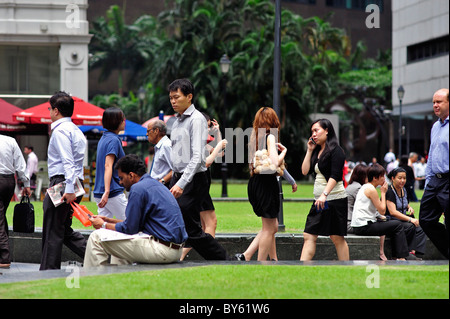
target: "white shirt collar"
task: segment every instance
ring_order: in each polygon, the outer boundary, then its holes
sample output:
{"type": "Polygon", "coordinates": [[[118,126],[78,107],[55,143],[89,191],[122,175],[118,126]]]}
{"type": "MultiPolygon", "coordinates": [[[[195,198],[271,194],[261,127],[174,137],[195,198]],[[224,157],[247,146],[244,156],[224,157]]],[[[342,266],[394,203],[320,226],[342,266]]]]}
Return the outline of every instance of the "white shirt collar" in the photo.
{"type": "Polygon", "coordinates": [[[156,148],[160,148],[166,139],[168,139],[167,135],[164,135],[155,146],[156,148]]]}
{"type": "Polygon", "coordinates": [[[53,130],[59,125],[62,123],[67,122],[71,122],[71,118],[69,117],[65,117],[61,118],[56,121],[51,123],[51,130],[53,130]]]}

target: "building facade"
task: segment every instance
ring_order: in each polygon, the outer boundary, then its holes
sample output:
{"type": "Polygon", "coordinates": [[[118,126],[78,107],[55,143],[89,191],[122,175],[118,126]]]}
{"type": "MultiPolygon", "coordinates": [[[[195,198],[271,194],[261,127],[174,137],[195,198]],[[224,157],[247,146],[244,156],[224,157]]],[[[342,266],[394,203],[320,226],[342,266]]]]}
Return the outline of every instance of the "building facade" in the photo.
{"type": "MultiPolygon", "coordinates": [[[[400,103],[397,93],[398,87],[403,86],[405,92],[401,107],[403,131],[402,154],[406,154],[412,151],[422,153],[429,149],[429,137],[431,126],[437,118],[433,115],[432,102],[433,93],[440,88],[449,88],[449,0],[392,0],[392,67],[393,75],[392,84],[393,114],[397,120],[400,114],[400,103]]],[[[397,123],[396,132],[400,131],[397,123]]]]}
{"type": "Polygon", "coordinates": [[[69,92],[73,95],[86,100],[88,99],[88,45],[91,38],[87,16],[88,0],[43,0],[39,1],[27,0],[1,0],[0,5],[0,73],[0,95],[14,104],[24,108],[38,104],[41,100],[45,100],[56,91],[61,90],[69,92]]]}
{"type": "MultiPolygon", "coordinates": [[[[87,101],[89,88],[88,77],[88,45],[91,38],[87,16],[88,0],[0,0],[0,97],[12,104],[24,109],[46,102],[57,91],[62,90],[87,101]]],[[[45,160],[47,155],[48,134],[46,130],[36,134],[18,134],[16,138],[21,148],[26,145],[32,145],[40,161],[45,160]]]]}

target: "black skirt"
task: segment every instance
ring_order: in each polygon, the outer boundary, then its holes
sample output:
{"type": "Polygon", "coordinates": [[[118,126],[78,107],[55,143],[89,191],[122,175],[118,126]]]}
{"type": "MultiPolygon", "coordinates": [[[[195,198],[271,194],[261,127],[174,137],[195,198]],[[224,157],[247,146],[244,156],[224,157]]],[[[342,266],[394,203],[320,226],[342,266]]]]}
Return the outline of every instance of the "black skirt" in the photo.
{"type": "Polygon", "coordinates": [[[335,235],[342,236],[347,236],[347,198],[342,198],[328,201],[328,209],[318,212],[316,211],[315,200],[307,217],[305,228],[304,232],[309,234],[325,236],[335,235]]]}
{"type": "Polygon", "coordinates": [[[210,195],[211,175],[211,174],[209,168],[208,169],[206,172],[207,173],[208,187],[208,192],[206,196],[202,199],[201,207],[201,211],[204,211],[215,210],[215,208],[212,199],[210,195]]]}
{"type": "Polygon", "coordinates": [[[249,201],[253,208],[254,213],[259,217],[270,218],[277,218],[280,206],[279,187],[278,183],[277,178],[274,174],[254,174],[250,179],[248,185],[248,195],[249,201]]]}

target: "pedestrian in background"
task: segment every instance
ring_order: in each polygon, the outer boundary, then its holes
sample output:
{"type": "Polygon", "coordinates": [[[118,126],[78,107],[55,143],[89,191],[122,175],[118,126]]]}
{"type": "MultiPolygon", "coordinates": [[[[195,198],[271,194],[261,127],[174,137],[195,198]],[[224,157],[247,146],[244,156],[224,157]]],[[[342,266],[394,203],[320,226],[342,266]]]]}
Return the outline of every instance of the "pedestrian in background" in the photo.
{"type": "MultiPolygon", "coordinates": [[[[27,169],[28,175],[30,178],[30,184],[31,194],[36,188],[36,183],[38,168],[38,158],[36,154],[34,152],[33,146],[25,146],[24,148],[24,152],[27,156],[27,169]]],[[[38,198],[39,194],[35,194],[35,195],[36,200],[40,199],[38,198]]]]}

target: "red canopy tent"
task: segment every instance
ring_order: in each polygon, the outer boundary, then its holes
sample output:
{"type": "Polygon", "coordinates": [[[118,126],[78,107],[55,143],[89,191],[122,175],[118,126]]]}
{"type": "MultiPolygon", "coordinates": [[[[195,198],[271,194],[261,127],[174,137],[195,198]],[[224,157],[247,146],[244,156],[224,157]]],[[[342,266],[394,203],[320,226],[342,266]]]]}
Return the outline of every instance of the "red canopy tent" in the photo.
{"type": "Polygon", "coordinates": [[[23,130],[27,127],[26,126],[17,121],[12,117],[14,113],[22,111],[22,109],[1,99],[0,100],[0,131],[4,131],[13,132],[23,130]]]}
{"type": "MultiPolygon", "coordinates": [[[[102,125],[102,117],[104,109],[100,108],[81,99],[76,97],[72,97],[74,101],[74,112],[72,118],[73,123],[77,125],[102,125]]],[[[37,124],[50,124],[51,122],[50,113],[48,109],[51,103],[47,102],[42,104],[41,104],[19,112],[13,114],[14,119],[20,122],[26,123],[37,124]]]]}
{"type": "MultiPolygon", "coordinates": [[[[147,128],[149,124],[159,119],[159,116],[155,116],[157,117],[154,117],[148,120],[141,125],[146,128],[147,128]]],[[[164,115],[164,122],[168,123],[169,119],[170,119],[175,116],[173,115],[164,115]]]]}

